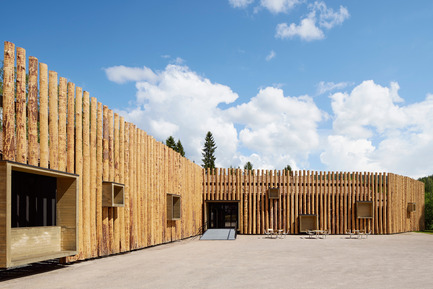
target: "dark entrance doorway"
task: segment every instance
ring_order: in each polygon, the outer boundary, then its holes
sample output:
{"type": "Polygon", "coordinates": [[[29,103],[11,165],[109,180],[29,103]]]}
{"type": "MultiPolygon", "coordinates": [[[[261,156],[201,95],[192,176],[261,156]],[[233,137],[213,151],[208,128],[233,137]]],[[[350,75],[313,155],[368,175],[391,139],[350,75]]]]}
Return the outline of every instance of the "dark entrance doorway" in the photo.
{"type": "Polygon", "coordinates": [[[227,203],[219,202],[212,203],[208,203],[209,207],[208,212],[209,228],[237,228],[238,216],[238,203],[236,202],[227,203]]]}

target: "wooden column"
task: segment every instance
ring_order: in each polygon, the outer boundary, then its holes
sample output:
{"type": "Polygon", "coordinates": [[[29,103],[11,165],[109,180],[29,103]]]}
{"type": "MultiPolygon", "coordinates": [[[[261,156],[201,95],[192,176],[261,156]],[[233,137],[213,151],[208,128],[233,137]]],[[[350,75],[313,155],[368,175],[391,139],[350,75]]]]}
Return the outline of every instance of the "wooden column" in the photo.
{"type": "Polygon", "coordinates": [[[3,158],[7,160],[15,161],[15,44],[8,42],[4,42],[4,63],[3,70],[4,68],[3,83],[3,158]]]}
{"type": "Polygon", "coordinates": [[[39,153],[38,132],[38,60],[34,57],[29,57],[29,72],[28,95],[28,163],[34,166],[38,166],[39,153]]]}
{"type": "Polygon", "coordinates": [[[16,86],[16,130],[17,136],[16,161],[22,163],[27,163],[27,126],[26,93],[26,54],[24,48],[17,48],[17,64],[16,71],[17,69],[16,86]]]}

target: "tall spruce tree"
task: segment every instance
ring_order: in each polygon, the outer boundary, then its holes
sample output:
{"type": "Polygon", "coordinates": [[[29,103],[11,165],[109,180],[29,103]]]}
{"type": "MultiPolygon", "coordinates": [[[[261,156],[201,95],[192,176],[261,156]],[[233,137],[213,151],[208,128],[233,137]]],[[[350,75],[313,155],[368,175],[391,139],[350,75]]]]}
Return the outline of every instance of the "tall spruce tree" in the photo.
{"type": "Polygon", "coordinates": [[[181,139],[179,139],[176,145],[176,149],[175,150],[183,157],[185,157],[185,152],[180,140],[181,139]]]}
{"type": "Polygon", "coordinates": [[[166,140],[166,145],[170,148],[171,148],[176,151],[176,143],[173,137],[174,136],[169,136],[166,140]]]}
{"type": "Polygon", "coordinates": [[[287,173],[285,174],[292,175],[292,169],[290,165],[287,165],[284,169],[284,171],[287,173]]]}
{"type": "Polygon", "coordinates": [[[244,170],[252,170],[253,168],[253,166],[251,162],[249,160],[244,166],[244,170]]]}
{"type": "Polygon", "coordinates": [[[205,142],[204,147],[202,151],[202,157],[203,155],[202,163],[203,161],[202,167],[206,169],[208,168],[213,169],[215,168],[215,159],[216,159],[215,155],[215,151],[217,147],[214,140],[212,133],[208,131],[205,138],[205,142]]]}

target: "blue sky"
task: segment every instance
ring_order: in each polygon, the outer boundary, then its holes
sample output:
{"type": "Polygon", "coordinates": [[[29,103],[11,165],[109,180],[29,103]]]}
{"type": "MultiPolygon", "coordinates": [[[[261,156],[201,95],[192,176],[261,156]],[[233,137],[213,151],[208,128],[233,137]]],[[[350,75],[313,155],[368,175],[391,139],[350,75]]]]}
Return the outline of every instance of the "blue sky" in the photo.
{"type": "Polygon", "coordinates": [[[161,141],[172,135],[183,143],[188,157],[201,165],[201,150],[206,132],[212,130],[217,144],[217,164],[224,167],[241,166],[250,160],[257,169],[281,169],[288,164],[297,169],[359,171],[388,171],[415,177],[433,174],[433,73],[433,1],[319,1],[273,0],[161,1],[74,1],[67,4],[57,1],[9,1],[2,4],[2,40],[13,42],[65,77],[161,141]]]}

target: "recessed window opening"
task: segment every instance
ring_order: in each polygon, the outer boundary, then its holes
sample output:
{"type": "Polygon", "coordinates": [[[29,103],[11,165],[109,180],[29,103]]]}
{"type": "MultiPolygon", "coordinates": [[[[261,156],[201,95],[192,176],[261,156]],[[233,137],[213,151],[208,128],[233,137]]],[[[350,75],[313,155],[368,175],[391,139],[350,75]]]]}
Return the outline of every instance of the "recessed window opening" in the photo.
{"type": "Polygon", "coordinates": [[[25,227],[48,226],[56,226],[56,202],[57,178],[16,171],[12,171],[11,201],[12,205],[11,212],[11,228],[25,227]]]}

